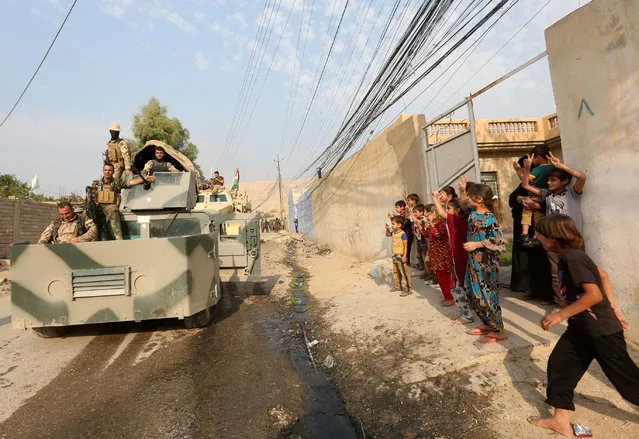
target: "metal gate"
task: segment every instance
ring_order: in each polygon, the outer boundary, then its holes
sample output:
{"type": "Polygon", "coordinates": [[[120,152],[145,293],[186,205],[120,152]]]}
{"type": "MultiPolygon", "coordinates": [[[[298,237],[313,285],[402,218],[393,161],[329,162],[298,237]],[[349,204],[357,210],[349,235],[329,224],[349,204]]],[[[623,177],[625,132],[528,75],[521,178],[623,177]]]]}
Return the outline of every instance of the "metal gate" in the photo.
{"type": "Polygon", "coordinates": [[[472,99],[468,98],[435,118],[424,126],[421,133],[424,156],[427,189],[430,200],[432,192],[441,190],[445,186],[452,185],[463,176],[472,181],[480,181],[480,173],[472,99]],[[440,123],[444,118],[456,110],[467,105],[469,115],[468,120],[440,123]],[[437,140],[440,136],[444,138],[441,142],[437,140]],[[435,141],[430,140],[434,137],[435,141]]]}
{"type": "Polygon", "coordinates": [[[422,128],[421,136],[423,149],[428,199],[432,201],[432,192],[441,190],[444,186],[453,185],[464,175],[469,181],[481,182],[481,176],[477,144],[473,100],[475,98],[546,56],[545,51],[499,78],[434,118],[422,128]],[[463,107],[467,107],[468,119],[442,122],[445,118],[463,107]],[[439,141],[439,137],[443,138],[439,141]]]}

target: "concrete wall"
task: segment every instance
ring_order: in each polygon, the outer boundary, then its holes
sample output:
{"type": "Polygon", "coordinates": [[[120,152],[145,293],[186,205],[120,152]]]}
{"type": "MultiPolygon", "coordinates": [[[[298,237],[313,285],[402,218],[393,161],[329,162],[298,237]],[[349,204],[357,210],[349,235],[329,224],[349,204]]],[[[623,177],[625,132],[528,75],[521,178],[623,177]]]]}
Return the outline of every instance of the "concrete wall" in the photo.
{"type": "Polygon", "coordinates": [[[0,258],[8,258],[10,244],[17,242],[23,242],[36,243],[42,232],[51,221],[57,217],[57,210],[55,204],[45,203],[16,199],[0,198],[0,258]]]}
{"type": "Polygon", "coordinates": [[[602,267],[610,273],[618,305],[632,322],[631,338],[639,342],[639,273],[636,262],[639,258],[639,248],[636,238],[639,234],[639,159],[639,2],[635,0],[594,0],[546,30],[546,39],[552,83],[561,127],[562,145],[565,159],[568,164],[585,172],[588,178],[582,200],[583,228],[588,254],[602,267]]]}
{"type": "Polygon", "coordinates": [[[334,171],[311,196],[312,202],[313,238],[322,243],[327,244],[336,251],[364,261],[371,261],[390,255],[390,242],[384,235],[384,224],[388,222],[387,214],[394,211],[394,203],[401,198],[402,188],[426,197],[426,179],[420,133],[420,127],[425,124],[424,116],[410,116],[402,115],[389,128],[366,144],[360,151],[340,164],[334,171]]]}

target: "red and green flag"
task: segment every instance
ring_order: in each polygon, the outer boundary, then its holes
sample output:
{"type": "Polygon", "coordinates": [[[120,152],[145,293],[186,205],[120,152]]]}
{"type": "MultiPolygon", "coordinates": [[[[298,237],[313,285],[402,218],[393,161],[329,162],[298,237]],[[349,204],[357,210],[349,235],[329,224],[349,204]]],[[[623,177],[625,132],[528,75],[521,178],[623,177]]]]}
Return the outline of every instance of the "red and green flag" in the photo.
{"type": "Polygon", "coordinates": [[[240,177],[239,168],[237,168],[235,173],[231,188],[231,190],[238,190],[239,188],[239,183],[240,177]]]}

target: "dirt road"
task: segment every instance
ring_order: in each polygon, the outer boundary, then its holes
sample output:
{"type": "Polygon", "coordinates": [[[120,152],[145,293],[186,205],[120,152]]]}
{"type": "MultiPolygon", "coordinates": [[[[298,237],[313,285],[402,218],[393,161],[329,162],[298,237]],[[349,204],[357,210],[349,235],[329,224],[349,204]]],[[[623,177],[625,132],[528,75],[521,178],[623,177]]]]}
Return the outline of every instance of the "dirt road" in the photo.
{"type": "MultiPolygon", "coordinates": [[[[198,330],[186,330],[179,321],[93,326],[73,330],[66,338],[44,340],[30,332],[11,330],[6,285],[0,294],[0,438],[7,438],[293,438],[297,439],[350,438],[537,438],[547,435],[525,421],[527,416],[549,412],[544,403],[545,367],[549,353],[562,328],[550,334],[541,330],[538,323],[546,308],[507,294],[502,302],[510,340],[503,345],[481,346],[450,321],[456,311],[439,307],[440,292],[425,284],[415,285],[415,294],[404,299],[388,293],[389,287],[368,276],[371,266],[334,254],[297,236],[270,234],[262,248],[263,286],[226,284],[227,307],[218,313],[212,326],[198,330]]],[[[612,387],[595,364],[577,387],[575,419],[593,428],[597,438],[631,439],[639,435],[639,415],[612,387]]],[[[631,355],[639,362],[639,350],[631,347],[631,355]]]]}
{"type": "MultiPolygon", "coordinates": [[[[251,286],[236,288],[227,284],[226,292],[232,296],[232,307],[218,312],[214,325],[201,330],[185,330],[179,321],[149,322],[142,324],[116,324],[74,329],[66,338],[43,341],[32,334],[10,329],[7,323],[0,330],[11,341],[0,348],[4,352],[15,351],[16,338],[23,337],[19,351],[37,348],[39,353],[25,359],[19,356],[3,358],[1,371],[7,378],[0,397],[13,402],[0,426],[0,438],[109,438],[120,437],[157,438],[313,438],[332,437],[357,438],[356,430],[333,386],[310,364],[300,324],[290,312],[285,300],[289,286],[280,246],[265,244],[265,283],[259,296],[251,295],[255,289],[251,286]],[[25,385],[7,379],[13,371],[24,379],[18,368],[26,368],[26,362],[31,368],[31,381],[41,383],[40,388],[25,402],[19,396],[25,385]],[[64,360],[57,359],[59,349],[69,351],[64,360]],[[49,343],[52,349],[41,348],[49,343]]],[[[0,304],[5,315],[9,300],[6,294],[0,304]]],[[[1,322],[8,323],[8,318],[0,316],[1,322]]]]}

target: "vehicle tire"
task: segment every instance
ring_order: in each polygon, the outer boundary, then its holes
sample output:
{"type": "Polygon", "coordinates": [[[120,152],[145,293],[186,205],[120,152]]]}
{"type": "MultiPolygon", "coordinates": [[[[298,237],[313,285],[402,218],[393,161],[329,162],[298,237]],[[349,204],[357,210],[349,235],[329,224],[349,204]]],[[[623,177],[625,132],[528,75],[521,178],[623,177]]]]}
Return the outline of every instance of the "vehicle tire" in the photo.
{"type": "Polygon", "coordinates": [[[207,308],[191,316],[184,317],[184,324],[187,329],[192,329],[201,328],[207,326],[211,321],[211,315],[210,308],[207,308]]]}
{"type": "Polygon", "coordinates": [[[55,338],[63,336],[71,329],[63,326],[61,327],[36,327],[32,328],[35,333],[39,336],[43,338],[55,338]]]}

